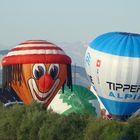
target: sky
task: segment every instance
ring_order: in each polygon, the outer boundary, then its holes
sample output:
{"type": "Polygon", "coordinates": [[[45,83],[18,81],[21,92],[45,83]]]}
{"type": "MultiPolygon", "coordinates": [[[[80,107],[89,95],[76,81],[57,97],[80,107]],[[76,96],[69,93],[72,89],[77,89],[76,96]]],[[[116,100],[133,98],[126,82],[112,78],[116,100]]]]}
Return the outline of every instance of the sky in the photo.
{"type": "Polygon", "coordinates": [[[140,33],[140,0],[0,0],[0,49],[7,48],[18,44],[24,41],[34,39],[38,39],[47,40],[53,42],[89,42],[98,36],[102,34],[107,32],[118,31],[127,32],[140,33]]]}

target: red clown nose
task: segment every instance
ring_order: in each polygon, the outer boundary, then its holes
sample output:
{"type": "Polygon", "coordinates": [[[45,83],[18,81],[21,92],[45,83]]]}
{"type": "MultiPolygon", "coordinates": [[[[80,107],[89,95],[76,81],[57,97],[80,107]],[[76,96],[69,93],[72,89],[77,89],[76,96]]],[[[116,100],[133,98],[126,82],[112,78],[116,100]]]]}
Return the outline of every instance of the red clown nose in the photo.
{"type": "Polygon", "coordinates": [[[42,92],[46,92],[47,90],[51,88],[54,83],[54,81],[50,75],[48,74],[43,75],[39,80],[39,83],[38,83],[40,91],[42,92]]]}

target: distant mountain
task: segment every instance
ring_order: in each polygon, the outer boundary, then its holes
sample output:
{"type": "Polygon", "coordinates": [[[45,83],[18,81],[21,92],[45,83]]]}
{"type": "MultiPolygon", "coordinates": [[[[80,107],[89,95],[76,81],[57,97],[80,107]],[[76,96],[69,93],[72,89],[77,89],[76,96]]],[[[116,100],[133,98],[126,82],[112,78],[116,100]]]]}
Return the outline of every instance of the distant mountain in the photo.
{"type": "Polygon", "coordinates": [[[80,85],[81,85],[85,87],[90,87],[90,79],[88,78],[84,67],[73,65],[72,66],[72,74],[73,84],[80,85]]]}
{"type": "Polygon", "coordinates": [[[87,47],[86,43],[82,42],[69,43],[65,42],[60,42],[62,43],[55,43],[64,50],[66,54],[70,56],[72,59],[72,64],[74,65],[76,64],[78,66],[83,66],[84,68],[84,58],[87,47]]]}
{"type": "Polygon", "coordinates": [[[10,51],[7,49],[5,50],[0,50],[0,55],[5,55],[10,51]]]}

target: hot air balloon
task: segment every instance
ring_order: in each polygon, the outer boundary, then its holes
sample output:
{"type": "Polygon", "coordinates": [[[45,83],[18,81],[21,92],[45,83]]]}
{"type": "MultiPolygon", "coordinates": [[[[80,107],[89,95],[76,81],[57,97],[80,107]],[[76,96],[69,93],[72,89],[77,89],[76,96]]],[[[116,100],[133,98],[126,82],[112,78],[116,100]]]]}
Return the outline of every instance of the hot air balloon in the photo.
{"type": "Polygon", "coordinates": [[[125,119],[132,115],[135,112],[140,108],[140,35],[138,34],[122,32],[110,32],[102,35],[93,40],[89,45],[86,52],[85,57],[85,65],[86,71],[89,76],[91,80],[92,86],[96,92],[99,98],[108,111],[114,118],[125,119]]]}
{"type": "Polygon", "coordinates": [[[49,103],[48,109],[52,109],[53,111],[58,113],[60,114],[69,115],[71,113],[84,114],[86,112],[90,113],[94,116],[100,117],[100,110],[99,103],[95,95],[88,89],[80,85],[73,85],[73,91],[66,87],[64,94],[62,90],[59,90],[58,94],[56,95],[50,104],[49,103]]]}
{"type": "Polygon", "coordinates": [[[42,104],[46,106],[48,106],[58,91],[62,86],[63,88],[66,80],[67,82],[68,87],[72,89],[71,67],[71,58],[65,54],[65,53],[61,48],[50,42],[43,40],[30,40],[22,43],[18,45],[9,51],[9,53],[4,57],[2,62],[3,68],[3,89],[10,89],[14,90],[20,99],[26,104],[30,104],[32,100],[33,99],[42,104]]]}

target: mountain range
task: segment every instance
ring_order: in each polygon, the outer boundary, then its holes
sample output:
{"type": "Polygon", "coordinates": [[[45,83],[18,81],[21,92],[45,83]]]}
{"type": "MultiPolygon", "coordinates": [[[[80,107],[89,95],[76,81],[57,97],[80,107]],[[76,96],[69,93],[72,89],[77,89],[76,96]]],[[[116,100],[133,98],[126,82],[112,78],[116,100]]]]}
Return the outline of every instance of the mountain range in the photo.
{"type": "Polygon", "coordinates": [[[62,48],[65,52],[66,54],[70,56],[72,60],[72,64],[75,65],[84,67],[84,58],[87,47],[86,43],[84,42],[79,42],[71,43],[63,42],[61,43],[57,43],[58,46],[62,48]]]}

